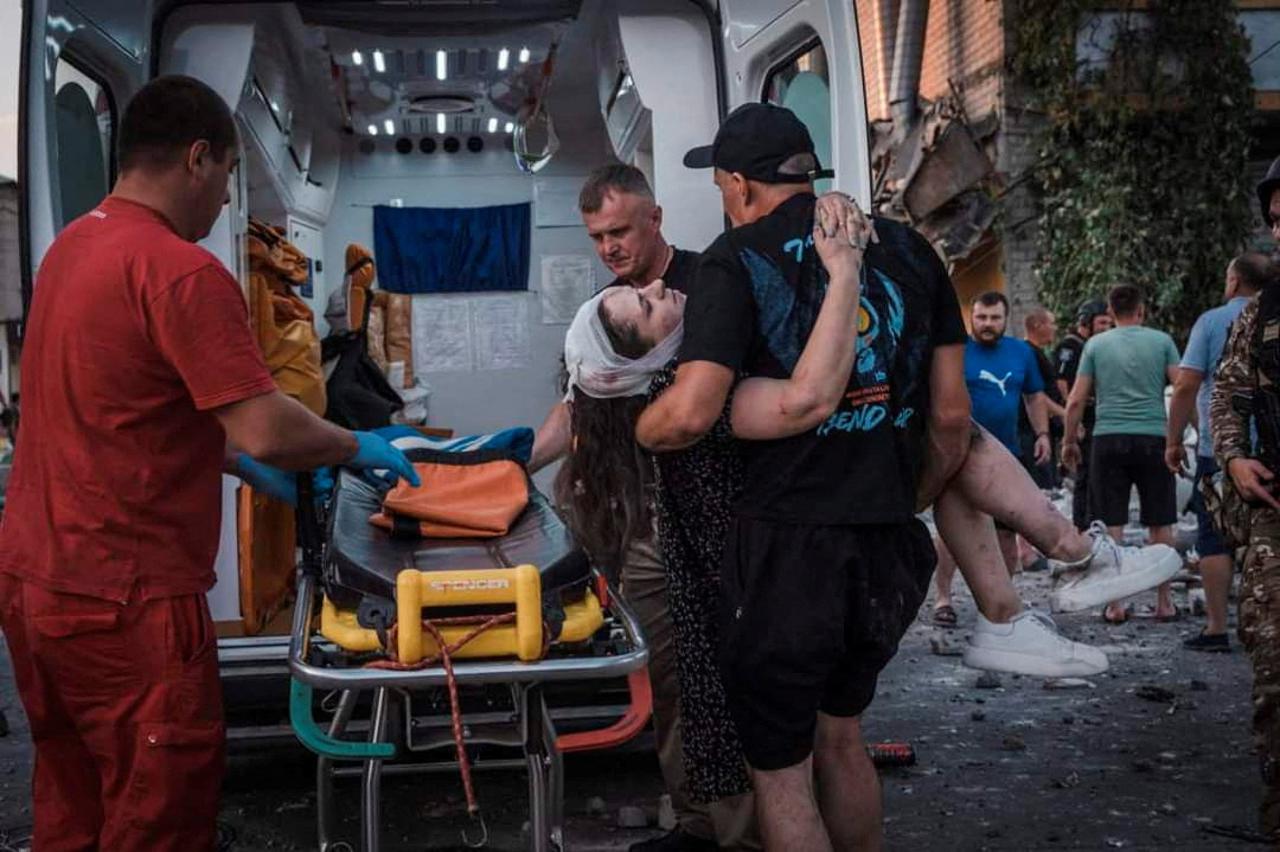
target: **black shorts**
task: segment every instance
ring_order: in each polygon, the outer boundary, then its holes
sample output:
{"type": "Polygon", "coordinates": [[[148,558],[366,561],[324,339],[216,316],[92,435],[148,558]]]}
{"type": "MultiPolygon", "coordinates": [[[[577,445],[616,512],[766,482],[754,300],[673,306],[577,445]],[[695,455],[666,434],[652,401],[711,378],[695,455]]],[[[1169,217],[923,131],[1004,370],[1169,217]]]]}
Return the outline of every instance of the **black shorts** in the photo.
{"type": "Polygon", "coordinates": [[[1166,466],[1164,459],[1165,440],[1161,437],[1141,435],[1093,435],[1088,487],[1092,518],[1101,520],[1108,526],[1122,526],[1128,523],[1131,487],[1137,486],[1140,504],[1140,522],[1147,526],[1164,526],[1174,524],[1177,519],[1175,478],[1166,466]]]}
{"type": "Polygon", "coordinates": [[[872,701],[879,673],[892,658],[925,597],[936,559],[932,541],[922,522],[871,526],[796,525],[738,518],[728,532],[722,575],[722,632],[721,661],[730,712],[736,724],[748,763],[758,770],[775,770],[801,763],[812,751],[818,712],[847,717],[859,715],[872,701]]]}

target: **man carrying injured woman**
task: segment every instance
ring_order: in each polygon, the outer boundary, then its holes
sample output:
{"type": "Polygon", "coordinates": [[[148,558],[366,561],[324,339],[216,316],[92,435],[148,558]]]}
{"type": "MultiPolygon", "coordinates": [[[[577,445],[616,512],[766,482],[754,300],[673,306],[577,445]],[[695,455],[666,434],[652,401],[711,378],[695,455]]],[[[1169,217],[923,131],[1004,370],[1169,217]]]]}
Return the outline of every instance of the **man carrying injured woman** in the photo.
{"type": "MultiPolygon", "coordinates": [[[[864,343],[872,329],[865,315],[877,307],[858,296],[862,252],[848,241],[863,242],[871,225],[854,210],[833,211],[819,207],[812,241],[831,279],[806,332],[807,342],[786,379],[751,378],[737,384],[725,413],[687,451],[658,453],[655,477],[632,441],[632,429],[646,392],[657,398],[672,381],[674,357],[680,350],[684,299],[658,281],[641,288],[611,287],[581,308],[565,345],[573,403],[574,450],[560,475],[560,494],[569,502],[571,523],[607,549],[648,526],[644,518],[654,499],[677,636],[686,767],[695,796],[716,798],[746,790],[737,738],[717,672],[718,625],[713,601],[720,597],[719,569],[735,498],[741,491],[742,467],[733,436],[766,441],[840,425],[827,419],[847,392],[855,362],[854,337],[846,332],[856,321],[864,343]],[[600,470],[609,470],[610,484],[600,481],[600,470]]],[[[938,296],[954,339],[907,341],[937,365],[951,355],[949,369],[935,370],[930,387],[958,387],[964,400],[952,408],[951,436],[933,438],[959,447],[947,463],[929,465],[920,476],[919,499],[926,505],[937,492],[936,514],[941,534],[950,541],[983,613],[968,662],[1006,670],[1064,674],[1094,673],[1106,667],[1105,655],[1057,636],[1048,617],[1025,611],[1002,566],[990,513],[1075,570],[1056,597],[1067,608],[1081,608],[1108,600],[1123,583],[1151,586],[1166,578],[1171,551],[1118,549],[1105,535],[1081,535],[1053,508],[1010,454],[970,424],[957,351],[964,337],[948,281],[938,296]]],[[[870,651],[863,670],[848,673],[860,694],[849,698],[857,712],[869,702],[876,674],[890,657],[921,600],[932,564],[932,549],[914,536],[896,543],[902,565],[929,564],[922,577],[888,578],[900,606],[896,624],[853,651],[870,651]]],[[[878,836],[877,818],[847,826],[850,841],[878,836]]],[[[772,832],[766,815],[766,840],[804,842],[805,835],[772,832]]],[[[805,184],[795,204],[807,205],[811,221],[815,204],[805,184]]],[[[832,840],[842,848],[840,828],[832,827],[832,840]]],[[[864,576],[860,582],[881,583],[885,578],[864,576]]]]}
{"type": "MultiPolygon", "coordinates": [[[[625,551],[629,540],[648,526],[649,500],[657,500],[660,530],[666,501],[686,520],[694,512],[699,520],[681,526],[706,531],[697,538],[713,539],[697,572],[716,571],[728,510],[740,490],[740,464],[733,439],[770,440],[817,427],[831,415],[826,407],[813,407],[805,418],[771,419],[772,412],[796,400],[830,395],[835,373],[818,370],[838,363],[843,352],[852,360],[852,339],[837,322],[825,327],[831,336],[819,336],[822,319],[840,310],[829,290],[791,380],[751,378],[739,382],[724,417],[699,443],[680,453],[656,453],[656,480],[644,450],[634,442],[634,421],[648,401],[670,385],[683,332],[684,294],[658,281],[640,289],[614,285],[581,307],[565,344],[576,450],[569,454],[558,481],[574,527],[600,542],[596,547],[625,551]],[[787,388],[766,391],[775,382],[787,388]]],[[[1169,574],[1168,559],[1177,555],[1165,546],[1121,548],[1095,527],[1082,534],[1057,510],[1013,456],[983,428],[972,422],[963,461],[944,483],[928,484],[938,473],[927,459],[917,503],[922,510],[932,505],[938,533],[952,550],[978,604],[979,619],[965,663],[974,667],[1043,676],[1093,675],[1106,669],[1106,657],[1090,647],[1065,641],[1042,615],[1026,609],[1001,561],[993,518],[1018,532],[1060,565],[1065,577],[1051,596],[1054,611],[1073,612],[1106,603],[1122,587],[1124,596],[1152,587],[1169,574]]],[[[663,548],[669,586],[673,581],[670,554],[663,548]]]]}

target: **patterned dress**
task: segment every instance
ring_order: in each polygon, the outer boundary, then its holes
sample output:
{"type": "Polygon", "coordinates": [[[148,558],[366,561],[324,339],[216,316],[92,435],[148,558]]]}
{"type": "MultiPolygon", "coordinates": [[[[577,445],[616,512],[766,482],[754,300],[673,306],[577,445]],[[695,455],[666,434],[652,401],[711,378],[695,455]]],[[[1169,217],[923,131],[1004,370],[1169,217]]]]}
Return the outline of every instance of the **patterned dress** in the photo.
{"type": "MultiPolygon", "coordinates": [[[[704,803],[749,791],[750,785],[738,735],[728,711],[719,665],[720,603],[720,562],[732,514],[731,507],[741,488],[742,464],[731,432],[727,408],[708,435],[686,450],[655,455],[659,546],[667,572],[668,599],[676,636],[683,755],[689,793],[693,800],[704,803]]],[[[674,361],[656,376],[650,391],[651,401],[674,382],[674,361]]]]}

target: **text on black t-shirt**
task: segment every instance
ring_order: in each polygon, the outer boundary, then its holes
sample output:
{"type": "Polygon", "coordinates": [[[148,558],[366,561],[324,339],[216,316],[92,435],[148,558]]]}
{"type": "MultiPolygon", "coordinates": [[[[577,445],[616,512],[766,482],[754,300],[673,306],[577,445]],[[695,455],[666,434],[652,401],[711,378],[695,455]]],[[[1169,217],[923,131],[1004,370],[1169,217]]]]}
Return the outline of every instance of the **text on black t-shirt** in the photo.
{"type": "MultiPolygon", "coordinates": [[[[744,442],[745,488],[736,510],[742,515],[798,523],[835,524],[898,523],[912,518],[929,404],[929,368],[934,347],[964,343],[966,335],[953,287],[940,260],[926,240],[906,226],[889,220],[875,219],[879,242],[867,247],[857,322],[858,349],[844,398],[832,417],[815,429],[786,439],[744,442]]],[[[794,368],[818,314],[828,281],[812,242],[814,195],[795,195],[759,221],[725,232],[703,254],[686,308],[681,361],[709,360],[750,375],[786,379],[794,368]]]]}

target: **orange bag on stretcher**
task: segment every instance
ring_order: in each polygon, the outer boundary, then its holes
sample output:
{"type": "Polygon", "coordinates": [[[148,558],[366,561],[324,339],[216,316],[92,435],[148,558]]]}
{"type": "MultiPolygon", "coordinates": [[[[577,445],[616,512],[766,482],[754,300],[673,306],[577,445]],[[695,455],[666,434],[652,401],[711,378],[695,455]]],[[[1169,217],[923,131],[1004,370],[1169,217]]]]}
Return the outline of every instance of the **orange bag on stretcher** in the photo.
{"type": "Polygon", "coordinates": [[[529,485],[527,473],[520,463],[505,456],[496,458],[490,453],[435,453],[441,460],[421,460],[424,451],[418,450],[409,453],[422,484],[415,488],[402,480],[384,497],[383,510],[370,518],[370,522],[399,536],[434,538],[490,538],[505,535],[529,503],[529,485]]]}

